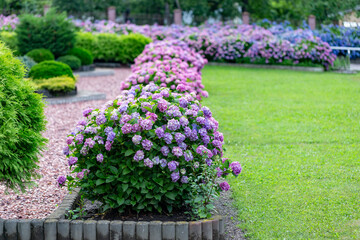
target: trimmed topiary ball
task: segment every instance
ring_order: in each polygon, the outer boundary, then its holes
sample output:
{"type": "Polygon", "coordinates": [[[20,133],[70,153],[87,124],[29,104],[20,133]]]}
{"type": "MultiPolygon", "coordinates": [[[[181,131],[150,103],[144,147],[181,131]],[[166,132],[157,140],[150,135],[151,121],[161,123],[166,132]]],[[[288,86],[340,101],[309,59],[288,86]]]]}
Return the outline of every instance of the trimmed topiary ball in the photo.
{"type": "Polygon", "coordinates": [[[36,62],[39,63],[45,61],[53,60],[55,59],[54,55],[50,51],[46,49],[40,48],[41,49],[36,49],[32,50],[25,55],[31,58],[36,62]]]}
{"type": "Polygon", "coordinates": [[[75,78],[70,67],[66,64],[61,62],[53,61],[45,61],[36,65],[31,69],[29,73],[29,77],[33,79],[47,79],[55,77],[64,76],[68,76],[75,80],[75,78]]]}
{"type": "Polygon", "coordinates": [[[56,60],[59,62],[65,63],[65,64],[69,65],[72,70],[76,70],[80,68],[81,66],[81,62],[79,58],[75,56],[71,55],[67,55],[65,56],[60,57],[56,60]]]}
{"type": "MultiPolygon", "coordinates": [[[[98,200],[102,202],[104,209],[115,209],[120,212],[129,211],[149,211],[170,212],[174,209],[178,209],[191,206],[196,216],[207,217],[209,213],[202,211],[198,203],[191,201],[198,195],[204,199],[204,203],[207,207],[213,196],[221,190],[228,190],[229,186],[225,181],[220,184],[215,180],[231,173],[238,175],[241,170],[241,165],[235,162],[231,168],[227,159],[223,159],[223,146],[224,141],[222,133],[218,132],[218,123],[212,116],[210,109],[200,104],[196,99],[194,94],[180,94],[171,92],[168,88],[161,88],[151,83],[146,86],[135,86],[113,101],[108,102],[102,109],[88,109],[83,112],[85,119],[79,122],[76,128],[68,137],[66,141],[68,145],[64,150],[73,174],[67,177],[69,188],[77,186],[81,188],[81,194],[91,200],[98,200]]],[[[65,177],[61,176],[58,180],[59,185],[65,185],[65,177]]]]}
{"type": "Polygon", "coordinates": [[[25,70],[25,77],[27,78],[29,74],[30,69],[37,64],[33,59],[28,56],[23,56],[21,57],[17,57],[17,59],[18,59],[24,64],[25,70]]]}
{"type": "Polygon", "coordinates": [[[67,54],[75,56],[80,59],[81,63],[82,66],[86,65],[90,65],[93,64],[93,57],[90,51],[87,50],[82,48],[73,48],[69,50],[67,54]]]}
{"type": "Polygon", "coordinates": [[[31,182],[33,178],[39,176],[36,172],[39,153],[45,147],[46,139],[42,137],[42,133],[45,129],[44,104],[40,95],[35,93],[33,88],[30,82],[23,79],[24,73],[24,68],[20,61],[14,58],[10,50],[0,43],[0,139],[0,182],[12,189],[20,189],[24,192],[27,185],[31,182]]]}

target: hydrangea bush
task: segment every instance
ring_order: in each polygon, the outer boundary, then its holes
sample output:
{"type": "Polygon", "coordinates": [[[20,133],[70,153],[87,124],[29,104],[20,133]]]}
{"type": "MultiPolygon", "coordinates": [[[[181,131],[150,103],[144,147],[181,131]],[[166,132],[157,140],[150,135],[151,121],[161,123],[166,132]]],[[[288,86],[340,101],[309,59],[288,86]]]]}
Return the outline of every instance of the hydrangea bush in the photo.
{"type": "MultiPolygon", "coordinates": [[[[125,210],[171,212],[173,208],[192,207],[195,216],[208,217],[212,208],[210,204],[212,197],[221,191],[229,189],[229,184],[224,181],[216,182],[220,177],[224,177],[230,173],[236,176],[241,172],[241,165],[236,162],[231,163],[223,157],[223,147],[224,141],[223,134],[218,131],[218,122],[212,117],[212,113],[208,107],[204,106],[197,100],[195,92],[182,94],[174,92],[167,88],[159,87],[152,82],[146,86],[138,85],[126,90],[116,99],[107,103],[102,109],[86,109],[83,113],[85,119],[79,122],[75,129],[68,137],[66,141],[68,145],[64,150],[73,175],[67,177],[69,188],[81,187],[82,193],[88,199],[101,201],[105,210],[111,208],[124,212],[125,210]],[[193,197],[198,194],[204,198],[194,201],[193,197]]],[[[62,175],[58,180],[59,185],[65,185],[66,178],[62,175]]]]}

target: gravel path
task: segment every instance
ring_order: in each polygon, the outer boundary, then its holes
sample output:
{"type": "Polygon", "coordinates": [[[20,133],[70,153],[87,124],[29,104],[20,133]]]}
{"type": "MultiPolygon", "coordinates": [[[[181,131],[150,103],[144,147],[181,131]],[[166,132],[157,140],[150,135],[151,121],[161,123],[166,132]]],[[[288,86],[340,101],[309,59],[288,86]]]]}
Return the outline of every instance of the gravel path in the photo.
{"type": "Polygon", "coordinates": [[[46,107],[45,112],[47,119],[47,129],[43,136],[49,139],[47,149],[39,160],[39,168],[38,172],[42,175],[42,179],[36,180],[37,186],[28,190],[26,194],[17,194],[12,191],[6,196],[4,186],[0,186],[0,218],[7,219],[14,219],[12,218],[24,219],[43,218],[51,213],[63,199],[67,193],[66,188],[59,189],[55,184],[58,176],[66,174],[68,171],[67,161],[62,153],[62,149],[65,145],[65,137],[82,117],[82,110],[88,107],[99,107],[107,101],[115,98],[120,92],[120,83],[131,73],[130,69],[125,68],[123,69],[115,69],[115,76],[97,77],[81,77],[78,81],[77,85],[79,90],[88,90],[107,93],[107,100],[81,102],[68,104],[52,105],[46,107]]]}
{"type": "MultiPolygon", "coordinates": [[[[47,119],[47,129],[44,135],[49,141],[47,149],[43,154],[39,161],[39,168],[38,172],[42,175],[42,179],[36,180],[37,186],[29,190],[24,194],[17,194],[12,191],[6,196],[4,186],[0,186],[0,218],[7,219],[26,219],[43,218],[50,214],[61,202],[67,193],[66,188],[59,189],[56,184],[56,180],[58,176],[68,173],[68,166],[65,157],[62,153],[62,149],[65,145],[65,137],[82,117],[82,110],[88,107],[99,107],[106,102],[115,98],[120,92],[120,84],[132,71],[127,68],[115,69],[115,76],[95,77],[80,77],[77,84],[78,90],[86,90],[106,93],[108,99],[104,100],[80,102],[67,104],[51,105],[46,107],[45,112],[47,119]]],[[[220,215],[227,216],[226,235],[226,239],[233,239],[240,240],[244,239],[244,233],[236,226],[238,223],[236,214],[237,210],[233,207],[230,192],[224,192],[216,203],[216,207],[220,215]]]]}

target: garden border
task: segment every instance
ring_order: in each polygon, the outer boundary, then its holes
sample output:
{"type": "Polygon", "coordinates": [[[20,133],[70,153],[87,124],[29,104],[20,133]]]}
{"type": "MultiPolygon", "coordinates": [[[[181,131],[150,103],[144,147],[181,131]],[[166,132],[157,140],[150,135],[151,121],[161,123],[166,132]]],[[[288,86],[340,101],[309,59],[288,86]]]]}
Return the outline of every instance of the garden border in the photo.
{"type": "Polygon", "coordinates": [[[187,222],[183,221],[176,222],[168,221],[137,221],[113,221],[101,220],[97,221],[93,220],[69,220],[65,219],[66,210],[71,209],[75,204],[79,190],[75,189],[73,192],[68,194],[57,209],[45,219],[7,219],[0,219],[0,240],[6,239],[37,240],[64,240],[68,239],[77,240],[114,240],[118,239],[133,240],[137,239],[140,240],[156,239],[169,240],[193,240],[197,239],[212,240],[223,240],[225,236],[225,223],[226,219],[221,216],[214,216],[213,218],[204,220],[187,222]]]}
{"type": "Polygon", "coordinates": [[[214,66],[230,66],[248,68],[254,68],[271,69],[275,69],[292,70],[299,71],[318,72],[324,72],[324,68],[320,67],[309,67],[297,66],[277,65],[254,64],[250,64],[230,63],[222,63],[214,62],[210,62],[205,65],[214,66]]]}
{"type": "Polygon", "coordinates": [[[52,98],[43,98],[45,104],[50,105],[59,104],[63,104],[79,102],[97,100],[102,100],[106,99],[106,94],[104,93],[99,92],[83,91],[78,91],[77,95],[68,96],[52,98]]]}

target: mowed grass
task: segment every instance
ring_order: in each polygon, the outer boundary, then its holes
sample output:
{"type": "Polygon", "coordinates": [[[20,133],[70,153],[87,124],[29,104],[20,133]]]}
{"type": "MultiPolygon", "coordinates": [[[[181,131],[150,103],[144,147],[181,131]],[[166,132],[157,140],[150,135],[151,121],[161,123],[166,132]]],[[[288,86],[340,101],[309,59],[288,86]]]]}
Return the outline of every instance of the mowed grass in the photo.
{"type": "Polygon", "coordinates": [[[280,70],[250,69],[232,67],[206,66],[203,72],[203,80],[210,97],[204,100],[204,105],[209,106],[220,125],[220,129],[225,135],[226,156],[241,163],[244,171],[238,178],[229,179],[232,188],[234,201],[239,213],[240,226],[250,239],[360,239],[360,75],[343,75],[332,73],[315,73],[280,70]]]}

